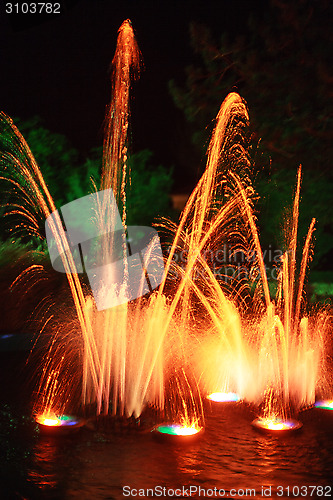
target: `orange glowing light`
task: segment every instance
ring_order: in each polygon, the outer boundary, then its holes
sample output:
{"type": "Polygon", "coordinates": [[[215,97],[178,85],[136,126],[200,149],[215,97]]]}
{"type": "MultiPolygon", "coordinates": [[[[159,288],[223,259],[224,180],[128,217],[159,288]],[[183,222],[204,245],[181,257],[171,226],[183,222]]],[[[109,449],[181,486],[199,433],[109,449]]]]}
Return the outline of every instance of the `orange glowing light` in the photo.
{"type": "Polygon", "coordinates": [[[36,422],[39,424],[52,427],[59,426],[62,424],[61,420],[54,416],[46,416],[42,415],[36,417],[36,422]]]}
{"type": "Polygon", "coordinates": [[[202,429],[200,428],[199,428],[194,425],[190,426],[175,426],[176,428],[176,433],[179,435],[186,436],[193,435],[197,433],[202,429]]]}
{"type": "Polygon", "coordinates": [[[293,431],[298,430],[302,427],[302,423],[298,421],[293,419],[283,420],[277,417],[269,417],[265,418],[258,418],[252,422],[252,425],[259,430],[266,431],[281,432],[288,431],[293,431]]]}
{"type": "Polygon", "coordinates": [[[48,413],[44,413],[46,414],[37,415],[35,419],[39,426],[39,430],[43,433],[50,434],[58,434],[60,435],[75,432],[82,427],[85,423],[84,419],[73,416],[64,414],[58,415],[48,413]]]}
{"type": "Polygon", "coordinates": [[[273,421],[268,421],[264,423],[263,422],[263,426],[267,428],[267,429],[276,430],[282,430],[289,427],[286,424],[275,421],[271,420],[273,421]]]}
{"type": "Polygon", "coordinates": [[[236,402],[240,400],[240,398],[237,393],[229,392],[217,392],[211,394],[207,396],[207,400],[208,399],[215,402],[236,402]]]}

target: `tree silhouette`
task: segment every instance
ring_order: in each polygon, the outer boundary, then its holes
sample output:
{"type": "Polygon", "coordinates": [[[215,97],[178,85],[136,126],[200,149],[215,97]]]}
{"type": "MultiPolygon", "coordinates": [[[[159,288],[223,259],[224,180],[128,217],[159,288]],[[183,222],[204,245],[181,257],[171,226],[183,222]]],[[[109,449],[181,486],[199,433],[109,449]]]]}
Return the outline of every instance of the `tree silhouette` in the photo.
{"type": "Polygon", "coordinates": [[[266,10],[249,17],[247,32],[233,39],[225,33],[216,41],[208,28],[197,24],[190,24],[191,43],[198,61],[186,69],[186,82],[182,88],[174,79],[168,84],[175,103],[184,113],[193,131],[193,143],[202,150],[207,143],[207,126],[216,116],[221,102],[230,91],[238,91],[247,102],[250,112],[253,146],[252,154],[257,167],[257,187],[262,197],[259,207],[263,213],[260,221],[264,243],[280,244],[276,235],[279,234],[283,210],[291,195],[298,165],[302,164],[304,173],[301,233],[305,234],[307,224],[314,215],[318,220],[316,258],[325,267],[331,262],[333,243],[333,213],[330,201],[333,182],[332,166],[333,160],[333,127],[332,89],[333,77],[330,68],[332,57],[332,32],[330,27],[333,11],[333,4],[327,0],[298,0],[291,2],[272,0],[266,10]]]}

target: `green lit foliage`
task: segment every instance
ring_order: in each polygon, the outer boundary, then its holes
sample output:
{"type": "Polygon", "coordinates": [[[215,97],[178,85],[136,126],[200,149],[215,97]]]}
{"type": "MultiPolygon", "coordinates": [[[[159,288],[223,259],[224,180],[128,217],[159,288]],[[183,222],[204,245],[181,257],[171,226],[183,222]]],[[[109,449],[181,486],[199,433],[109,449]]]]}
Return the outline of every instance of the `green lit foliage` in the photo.
{"type": "Polygon", "coordinates": [[[69,202],[91,193],[95,191],[95,187],[99,188],[101,162],[102,148],[96,147],[97,148],[92,148],[82,164],[68,172],[68,184],[69,188],[66,194],[66,201],[69,202]]]}
{"type": "Polygon", "coordinates": [[[72,189],[70,182],[71,175],[78,167],[78,161],[79,155],[78,151],[71,146],[67,138],[62,134],[51,132],[43,126],[42,121],[38,116],[23,122],[18,121],[16,124],[24,137],[35,158],[57,206],[59,206],[69,200],[68,196],[72,189]]]}
{"type": "Polygon", "coordinates": [[[128,189],[127,200],[128,224],[136,224],[149,225],[161,215],[165,217],[173,215],[170,206],[170,199],[169,195],[172,185],[172,171],[167,169],[161,165],[154,167],[151,161],[152,157],[152,152],[146,149],[131,156],[129,163],[131,170],[131,185],[128,189]]]}
{"type": "MultiPolygon", "coordinates": [[[[91,193],[100,187],[100,176],[102,161],[102,147],[92,148],[85,157],[72,147],[64,135],[52,132],[46,129],[39,118],[35,117],[28,121],[22,122],[14,120],[25,139],[35,158],[57,207],[91,193]]],[[[152,162],[152,151],[144,150],[130,156],[128,166],[131,172],[132,182],[127,181],[127,204],[128,224],[144,225],[151,224],[160,216],[167,216],[171,215],[169,195],[172,183],[172,170],[159,166],[154,166],[152,162]]],[[[0,135],[0,149],[14,155],[20,155],[17,145],[10,143],[14,140],[9,128],[4,125],[0,135]]],[[[0,208],[0,216],[6,210],[5,205],[11,201],[10,183],[2,182],[0,187],[3,193],[0,208]]],[[[18,173],[10,172],[10,167],[1,166],[6,169],[6,177],[11,178],[13,174],[16,179],[20,178],[18,173]]],[[[4,231],[3,225],[0,226],[2,239],[6,239],[10,233],[4,231]]],[[[25,203],[18,197],[14,203],[25,203]]],[[[41,232],[43,233],[44,220],[41,220],[41,232]]],[[[26,239],[27,235],[20,235],[26,239]]]]}
{"type": "MultiPolygon", "coordinates": [[[[170,193],[172,185],[172,170],[159,165],[155,166],[152,161],[153,154],[150,150],[146,149],[129,156],[128,164],[127,166],[129,173],[127,177],[126,198],[127,223],[133,225],[150,225],[161,216],[165,217],[173,215],[170,205],[170,193]]],[[[100,175],[102,159],[102,148],[94,148],[90,152],[81,168],[73,171],[69,175],[69,179],[70,189],[67,194],[68,201],[71,201],[91,192],[94,190],[94,184],[97,188],[100,184],[100,175]]]]}
{"type": "MultiPolygon", "coordinates": [[[[173,215],[170,205],[170,193],[172,185],[172,170],[159,165],[155,166],[152,162],[153,153],[150,150],[146,149],[131,155],[130,154],[127,167],[130,173],[127,177],[126,200],[127,224],[134,225],[150,225],[161,216],[165,217],[173,215]]],[[[99,186],[100,182],[100,175],[102,159],[102,148],[95,148],[91,150],[82,167],[70,173],[69,182],[71,187],[67,195],[69,201],[85,195],[94,190],[94,185],[99,186]]]]}
{"type": "MultiPolygon", "coordinates": [[[[333,217],[332,194],[332,182],[328,181],[320,172],[304,171],[302,182],[302,191],[300,204],[299,225],[299,251],[300,251],[312,218],[316,218],[314,241],[313,267],[324,270],[330,269],[333,252],[333,240],[332,225],[333,217]]],[[[270,178],[257,177],[257,189],[261,196],[258,207],[259,213],[259,221],[261,229],[261,238],[264,248],[273,243],[279,248],[284,248],[284,225],[285,217],[290,211],[296,180],[296,171],[281,168],[271,174],[270,178]]]]}

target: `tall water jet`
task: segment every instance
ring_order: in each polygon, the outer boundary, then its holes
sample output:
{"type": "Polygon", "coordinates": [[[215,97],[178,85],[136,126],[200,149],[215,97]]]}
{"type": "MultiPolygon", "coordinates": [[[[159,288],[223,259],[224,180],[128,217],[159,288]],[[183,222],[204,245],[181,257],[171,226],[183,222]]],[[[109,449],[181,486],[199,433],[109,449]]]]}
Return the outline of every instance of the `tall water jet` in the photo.
{"type": "MultiPolygon", "coordinates": [[[[103,236],[99,250],[98,260],[103,269],[103,283],[114,283],[112,266],[104,265],[112,261],[116,233],[111,231],[106,235],[105,220],[115,221],[119,205],[122,211],[121,217],[124,230],[122,234],[122,251],[123,255],[122,284],[118,289],[102,287],[99,294],[107,294],[109,303],[117,303],[115,296],[120,294],[126,297],[129,275],[127,266],[126,213],[127,142],[130,111],[129,106],[131,76],[135,77],[139,74],[141,56],[134,35],[131,22],[126,19],[119,29],[116,49],[112,64],[112,81],[111,100],[106,119],[103,159],[103,167],[101,179],[101,191],[105,194],[99,207],[96,207],[96,221],[99,228],[99,233],[103,236]],[[112,204],[108,192],[111,188],[118,206],[112,204]]],[[[126,396],[127,386],[132,384],[128,380],[127,366],[128,322],[128,301],[124,300],[123,304],[104,311],[97,311],[93,299],[89,298],[86,307],[94,327],[89,342],[93,345],[97,336],[97,359],[93,361],[99,379],[94,378],[90,368],[90,349],[88,345],[83,350],[84,377],[83,382],[84,403],[92,404],[97,401],[97,413],[109,413],[110,393],[112,386],[112,414],[119,412],[129,414],[142,412],[132,404],[127,409],[126,396]]],[[[111,222],[111,226],[116,227],[115,223],[111,222]]]]}
{"type": "MultiPolygon", "coordinates": [[[[230,243],[235,251],[243,240],[242,230],[237,231],[239,196],[228,196],[227,167],[232,160],[247,183],[250,165],[246,151],[242,143],[243,137],[242,132],[248,121],[248,115],[245,103],[238,94],[233,93],[228,96],[222,104],[217,118],[216,125],[209,148],[206,169],[189,199],[183,212],[178,227],[165,220],[165,228],[174,235],[166,265],[165,279],[160,286],[158,293],[161,297],[168,285],[167,278],[170,274],[175,278],[163,334],[167,332],[171,319],[175,318],[179,329],[187,334],[181,347],[184,357],[193,368],[197,381],[202,377],[197,374],[198,356],[205,359],[209,365],[212,361],[206,351],[201,351],[202,343],[214,330],[218,332],[224,344],[237,358],[237,362],[244,359],[243,353],[244,345],[240,336],[240,330],[236,326],[239,316],[234,302],[228,296],[242,295],[236,279],[232,283],[236,286],[232,288],[217,280],[205,254],[218,250],[219,245],[230,243]],[[176,264],[177,256],[186,254],[186,258],[182,265],[176,264]],[[234,141],[239,134],[242,140],[234,141]],[[233,233],[233,241],[229,240],[233,233]]],[[[242,383],[239,376],[237,376],[240,386],[242,383]]]]}

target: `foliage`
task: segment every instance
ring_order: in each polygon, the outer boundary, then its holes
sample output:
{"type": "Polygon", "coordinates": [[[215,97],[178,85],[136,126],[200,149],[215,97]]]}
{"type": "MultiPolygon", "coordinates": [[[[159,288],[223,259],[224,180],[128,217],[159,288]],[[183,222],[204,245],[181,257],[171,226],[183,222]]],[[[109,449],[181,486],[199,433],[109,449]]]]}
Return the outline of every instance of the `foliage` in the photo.
{"type": "MultiPolygon", "coordinates": [[[[23,135],[35,158],[57,207],[93,192],[95,188],[99,189],[102,160],[102,147],[93,148],[84,158],[70,144],[64,135],[51,132],[43,126],[40,118],[35,117],[27,121],[18,123],[18,127],[23,135]]],[[[172,183],[172,171],[160,165],[155,167],[152,162],[152,151],[144,150],[130,156],[128,163],[131,171],[132,181],[127,187],[127,201],[128,223],[139,225],[151,224],[159,216],[170,216],[170,204],[169,195],[172,183]]],[[[6,139],[2,134],[2,142],[5,143],[6,139]]]]}
{"type": "Polygon", "coordinates": [[[127,200],[128,224],[150,225],[155,219],[162,215],[166,217],[172,215],[169,195],[172,185],[172,171],[162,166],[153,167],[151,163],[152,156],[152,152],[147,149],[131,156],[129,163],[131,170],[131,185],[128,190],[127,200]]]}
{"type": "Polygon", "coordinates": [[[29,120],[24,122],[18,121],[18,127],[25,139],[34,156],[55,201],[57,206],[59,206],[68,201],[68,195],[71,191],[71,187],[70,180],[73,169],[77,169],[79,152],[71,146],[67,138],[61,134],[52,132],[44,127],[39,117],[34,117],[29,120]]]}
{"type": "Polygon", "coordinates": [[[185,88],[178,87],[174,80],[170,82],[170,88],[175,102],[184,112],[189,121],[196,123],[198,130],[203,130],[215,116],[224,97],[232,90],[239,91],[249,104],[254,129],[262,141],[262,150],[270,154],[276,167],[280,165],[293,167],[300,162],[307,168],[317,168],[319,161],[322,168],[330,168],[329,158],[332,158],[332,114],[331,89],[332,79],[330,75],[331,45],[329,25],[332,13],[332,3],[323,1],[298,0],[292,4],[271,0],[269,9],[263,11],[262,16],[249,18],[248,34],[231,40],[224,33],[219,43],[214,40],[208,28],[192,23],[190,30],[192,46],[201,63],[186,68],[187,78],[185,88]]]}
{"type": "Polygon", "coordinates": [[[321,260],[321,265],[327,265],[333,248],[333,222],[330,198],[333,182],[331,168],[333,157],[333,137],[332,78],[330,70],[332,45],[330,24],[333,4],[325,0],[314,2],[307,0],[298,0],[292,3],[278,0],[271,0],[269,6],[249,19],[247,33],[232,39],[225,32],[217,42],[207,27],[196,24],[190,26],[191,42],[198,62],[186,68],[186,84],[182,87],[174,81],[170,81],[170,90],[175,103],[184,113],[192,129],[194,128],[193,142],[202,149],[207,142],[207,126],[215,117],[222,101],[230,91],[238,91],[246,100],[249,107],[254,142],[258,143],[254,160],[258,169],[257,186],[262,199],[260,208],[264,215],[260,219],[263,238],[267,242],[278,245],[277,228],[281,224],[284,207],[290,203],[297,167],[301,162],[304,173],[300,224],[303,235],[313,215],[317,218],[316,244],[317,260],[321,260]]]}
{"type": "MultiPolygon", "coordinates": [[[[333,244],[332,223],[333,218],[332,195],[332,182],[330,182],[318,172],[305,171],[303,175],[299,219],[299,245],[301,249],[312,217],[316,218],[314,238],[314,246],[313,263],[319,269],[329,269],[331,265],[333,244]]],[[[258,208],[260,215],[259,219],[262,232],[262,242],[265,247],[272,243],[279,248],[283,248],[284,242],[284,219],[290,213],[291,201],[293,197],[296,180],[296,172],[286,169],[281,169],[272,173],[269,178],[258,178],[257,189],[261,195],[258,208]]]]}
{"type": "MultiPolygon", "coordinates": [[[[26,243],[19,240],[15,240],[0,241],[0,270],[4,270],[7,276],[10,268],[15,266],[18,261],[23,260],[26,262],[30,260],[30,265],[33,261],[33,263],[42,262],[45,258],[45,254],[47,251],[46,245],[41,244],[37,247],[31,242],[26,243]]],[[[1,272],[0,274],[0,280],[1,278],[1,272]]]]}

